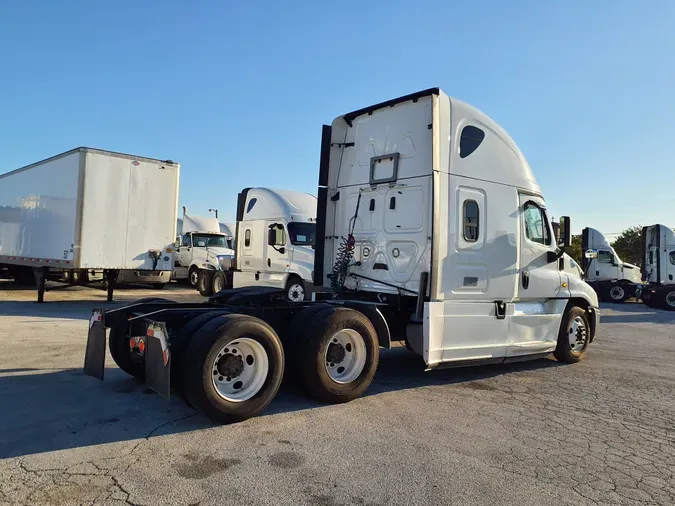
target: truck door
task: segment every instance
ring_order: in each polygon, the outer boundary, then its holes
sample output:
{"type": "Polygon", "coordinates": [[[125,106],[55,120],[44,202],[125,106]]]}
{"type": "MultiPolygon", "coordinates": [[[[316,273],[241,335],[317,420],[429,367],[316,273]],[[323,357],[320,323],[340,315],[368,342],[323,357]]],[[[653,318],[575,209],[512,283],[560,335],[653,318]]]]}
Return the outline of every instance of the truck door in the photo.
{"type": "Polygon", "coordinates": [[[179,250],[178,255],[179,262],[181,266],[188,268],[190,267],[192,256],[192,241],[191,234],[183,234],[181,237],[181,241],[179,250]]]}
{"type": "Polygon", "coordinates": [[[555,347],[560,323],[570,290],[562,288],[562,280],[559,269],[559,263],[555,255],[557,248],[547,216],[543,200],[537,197],[521,194],[519,198],[520,202],[520,247],[517,296],[509,329],[509,349],[507,354],[511,356],[548,350],[551,346],[555,347]]]}
{"type": "Polygon", "coordinates": [[[265,285],[285,288],[285,275],[288,265],[289,245],[288,237],[285,224],[281,221],[276,221],[268,220],[266,222],[267,242],[264,255],[263,276],[265,285]]]}

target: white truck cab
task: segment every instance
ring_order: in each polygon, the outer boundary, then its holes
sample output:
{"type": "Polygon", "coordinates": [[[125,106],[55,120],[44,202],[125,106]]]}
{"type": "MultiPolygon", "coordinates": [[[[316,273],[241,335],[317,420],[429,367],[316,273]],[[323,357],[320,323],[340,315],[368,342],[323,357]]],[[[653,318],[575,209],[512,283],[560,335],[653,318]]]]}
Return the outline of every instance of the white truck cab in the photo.
{"type": "MultiPolygon", "coordinates": [[[[525,158],[509,135],[494,121],[470,105],[449,97],[438,89],[431,89],[349,113],[334,120],[331,126],[324,126],[320,175],[315,283],[345,299],[365,299],[381,306],[389,304],[397,308],[396,326],[389,324],[390,331],[399,335],[431,368],[449,362],[501,361],[556,352],[557,357],[567,361],[578,361],[595,334],[598,318],[598,297],[582,278],[580,270],[556,243],[543,195],[525,158]]],[[[565,219],[566,234],[561,243],[569,245],[569,219],[565,219]]]]}
{"type": "Polygon", "coordinates": [[[614,249],[604,235],[596,229],[588,227],[582,230],[582,251],[593,250],[597,252],[597,258],[582,258],[582,265],[586,280],[596,291],[600,299],[609,302],[623,303],[626,299],[634,296],[638,286],[642,281],[641,271],[639,267],[621,260],[614,249]]]}
{"type": "Polygon", "coordinates": [[[192,286],[196,287],[198,282],[200,272],[204,270],[212,271],[229,270],[235,253],[231,248],[231,238],[220,231],[220,227],[217,218],[188,216],[184,211],[180,235],[176,241],[174,258],[175,262],[173,276],[177,281],[186,280],[192,286]]]}
{"type": "Polygon", "coordinates": [[[312,195],[296,191],[264,188],[248,188],[240,192],[238,198],[236,244],[236,267],[233,274],[233,287],[257,286],[284,288],[290,301],[301,301],[308,297],[313,280],[317,198],[312,195]]]}
{"type": "Polygon", "coordinates": [[[646,286],[640,288],[640,295],[644,303],[653,307],[660,307],[670,310],[675,310],[675,232],[669,227],[659,224],[644,227],[642,232],[643,254],[643,263],[642,272],[646,286]]]}

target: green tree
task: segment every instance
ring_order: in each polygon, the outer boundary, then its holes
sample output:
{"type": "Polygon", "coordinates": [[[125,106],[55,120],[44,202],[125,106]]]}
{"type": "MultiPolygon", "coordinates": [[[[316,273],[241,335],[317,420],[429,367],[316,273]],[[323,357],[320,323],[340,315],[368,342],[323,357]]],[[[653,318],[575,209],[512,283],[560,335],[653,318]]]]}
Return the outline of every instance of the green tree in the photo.
{"type": "Polygon", "coordinates": [[[564,251],[571,257],[579,264],[581,265],[582,258],[583,254],[582,249],[582,235],[572,235],[571,243],[569,247],[564,251]]]}
{"type": "Polygon", "coordinates": [[[623,231],[612,244],[612,246],[622,261],[641,266],[643,253],[642,250],[642,226],[633,226],[623,231]]]}

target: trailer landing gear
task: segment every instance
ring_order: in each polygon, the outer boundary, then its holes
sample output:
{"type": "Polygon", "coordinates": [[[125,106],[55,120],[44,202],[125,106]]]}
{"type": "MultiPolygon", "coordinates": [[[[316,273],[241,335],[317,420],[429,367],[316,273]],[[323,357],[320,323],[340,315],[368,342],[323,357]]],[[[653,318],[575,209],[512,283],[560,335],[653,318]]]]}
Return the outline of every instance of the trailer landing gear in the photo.
{"type": "Polygon", "coordinates": [[[115,286],[119,271],[114,269],[106,270],[105,273],[107,285],[107,302],[113,302],[113,295],[115,286]]]}
{"type": "Polygon", "coordinates": [[[38,293],[37,296],[37,303],[44,303],[45,282],[49,269],[46,267],[36,267],[32,269],[34,275],[38,293]]]}

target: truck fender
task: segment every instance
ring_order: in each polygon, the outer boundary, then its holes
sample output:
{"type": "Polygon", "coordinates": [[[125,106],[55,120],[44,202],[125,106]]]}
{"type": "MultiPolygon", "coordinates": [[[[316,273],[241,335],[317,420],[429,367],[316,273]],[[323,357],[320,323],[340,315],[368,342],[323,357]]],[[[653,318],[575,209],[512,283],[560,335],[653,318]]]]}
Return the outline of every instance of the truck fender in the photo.
{"type": "Polygon", "coordinates": [[[367,317],[373,325],[377,333],[379,345],[381,347],[389,349],[391,348],[391,336],[389,326],[384,316],[377,306],[376,304],[357,301],[345,301],[343,305],[345,307],[359,311],[367,317]]]}

